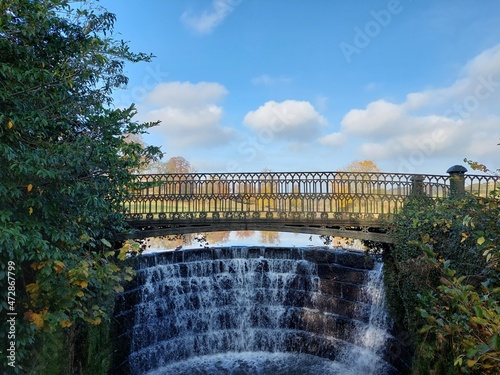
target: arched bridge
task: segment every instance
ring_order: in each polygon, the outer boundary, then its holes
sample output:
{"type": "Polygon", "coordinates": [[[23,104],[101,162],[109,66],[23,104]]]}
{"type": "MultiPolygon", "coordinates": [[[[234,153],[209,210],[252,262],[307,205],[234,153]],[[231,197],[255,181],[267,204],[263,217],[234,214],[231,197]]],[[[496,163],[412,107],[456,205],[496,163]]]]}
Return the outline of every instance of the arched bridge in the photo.
{"type": "Polygon", "coordinates": [[[122,237],[135,239],[176,234],[233,230],[260,230],[294,232],[329,235],[385,242],[390,242],[390,222],[393,215],[399,212],[408,196],[412,194],[425,194],[435,199],[468,192],[485,195],[498,186],[497,176],[465,175],[465,167],[455,166],[448,169],[449,175],[435,175],[358,172],[213,173],[157,174],[138,175],[133,189],[125,202],[125,211],[128,223],[134,230],[122,237]]]}

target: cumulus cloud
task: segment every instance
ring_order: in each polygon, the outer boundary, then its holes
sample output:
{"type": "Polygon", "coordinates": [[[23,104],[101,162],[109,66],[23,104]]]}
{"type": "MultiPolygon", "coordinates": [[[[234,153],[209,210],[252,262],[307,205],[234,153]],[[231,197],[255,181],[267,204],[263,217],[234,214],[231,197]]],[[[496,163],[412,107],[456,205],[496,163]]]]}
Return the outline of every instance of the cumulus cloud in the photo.
{"type": "Polygon", "coordinates": [[[342,125],[346,132],[356,135],[376,134],[381,135],[381,133],[394,132],[397,128],[398,123],[401,121],[404,111],[400,106],[383,100],[379,100],[369,104],[365,110],[354,109],[347,113],[342,120],[342,125]]]}
{"type": "Polygon", "coordinates": [[[287,100],[282,102],[269,101],[262,105],[257,110],[248,112],[244,118],[244,124],[254,131],[260,133],[271,133],[275,139],[296,140],[298,141],[309,140],[315,137],[323,126],[327,124],[326,119],[318,113],[310,103],[306,101],[287,100]]]}
{"type": "Polygon", "coordinates": [[[338,132],[336,133],[332,133],[323,137],[320,138],[318,142],[323,145],[328,146],[339,146],[343,145],[346,141],[345,137],[342,133],[338,132]]]}
{"type": "Polygon", "coordinates": [[[213,0],[212,5],[210,10],[206,10],[199,14],[194,14],[188,11],[184,12],[181,17],[182,22],[189,28],[200,34],[207,34],[213,31],[218,25],[222,23],[225,18],[234,11],[235,8],[242,0],[213,0]]]}
{"type": "Polygon", "coordinates": [[[326,144],[339,142],[343,137],[356,139],[362,142],[359,150],[362,156],[374,160],[428,160],[435,157],[488,157],[496,163],[500,162],[498,156],[499,152],[497,144],[500,136],[500,109],[498,105],[500,98],[500,45],[485,51],[465,65],[455,82],[449,86],[409,93],[403,103],[395,103],[382,99],[370,103],[363,109],[353,109],[345,114],[341,122],[341,132],[331,134],[320,139],[320,143],[326,144]]]}
{"type": "Polygon", "coordinates": [[[179,147],[193,147],[200,146],[211,147],[226,143],[234,137],[235,131],[231,128],[222,126],[221,121],[224,113],[222,108],[217,104],[227,93],[225,87],[217,83],[205,82],[194,83],[186,82],[169,82],[160,84],[153,89],[140,104],[140,111],[147,122],[160,120],[161,124],[157,127],[152,129],[151,133],[166,138],[168,145],[179,147]]]}
{"type": "Polygon", "coordinates": [[[227,93],[226,87],[218,83],[208,82],[190,83],[192,82],[169,82],[167,83],[161,83],[156,86],[153,91],[149,93],[146,99],[150,105],[163,106],[166,102],[170,106],[183,108],[197,106],[195,107],[203,106],[207,103],[216,102],[220,101],[227,93]]]}

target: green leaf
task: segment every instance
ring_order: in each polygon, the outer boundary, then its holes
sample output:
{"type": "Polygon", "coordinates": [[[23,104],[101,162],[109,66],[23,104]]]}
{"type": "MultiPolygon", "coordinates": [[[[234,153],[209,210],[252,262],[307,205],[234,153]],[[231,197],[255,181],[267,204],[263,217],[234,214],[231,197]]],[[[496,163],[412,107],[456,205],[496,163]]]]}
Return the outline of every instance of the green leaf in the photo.
{"type": "Polygon", "coordinates": [[[476,314],[479,318],[482,318],[483,316],[483,312],[481,308],[482,307],[476,306],[474,306],[474,310],[476,314]]]}
{"type": "Polygon", "coordinates": [[[498,334],[493,335],[488,341],[488,344],[492,351],[493,350],[500,350],[500,334],[496,333],[498,334]]]}
{"type": "Polygon", "coordinates": [[[102,237],[101,241],[105,246],[111,248],[112,246],[112,244],[107,240],[103,238],[102,237]]]}
{"type": "Polygon", "coordinates": [[[478,350],[474,348],[467,350],[467,358],[472,358],[477,355],[478,350]]]}
{"type": "Polygon", "coordinates": [[[434,327],[430,325],[426,325],[420,329],[419,332],[421,334],[425,333],[426,332],[427,332],[433,328],[434,327]]]}

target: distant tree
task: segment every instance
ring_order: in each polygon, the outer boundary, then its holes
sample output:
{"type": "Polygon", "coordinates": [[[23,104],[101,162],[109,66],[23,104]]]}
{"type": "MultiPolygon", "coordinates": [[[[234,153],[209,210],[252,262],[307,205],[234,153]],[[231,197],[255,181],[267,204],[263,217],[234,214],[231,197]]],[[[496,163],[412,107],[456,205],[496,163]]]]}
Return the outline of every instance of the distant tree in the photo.
{"type": "Polygon", "coordinates": [[[261,237],[261,242],[265,244],[279,244],[280,240],[280,234],[279,232],[267,231],[262,231],[261,233],[260,231],[261,237]]]}
{"type": "MultiPolygon", "coordinates": [[[[128,83],[122,69],[126,62],[149,61],[150,55],[132,53],[126,43],[111,38],[115,16],[85,1],[55,0],[1,0],[0,6],[0,280],[4,286],[11,275],[15,275],[16,302],[14,307],[17,314],[16,335],[16,367],[28,373],[47,373],[44,368],[33,368],[44,349],[43,341],[54,332],[64,332],[70,345],[61,345],[77,363],[69,363],[69,368],[59,369],[57,373],[73,374],[82,366],[84,345],[75,353],[74,343],[86,329],[103,321],[112,313],[107,304],[108,298],[121,289],[120,283],[130,277],[131,270],[125,267],[117,257],[112,244],[115,233],[123,230],[122,202],[136,171],[160,154],[158,148],[146,147],[130,138],[145,132],[156,123],[139,123],[133,120],[136,108],[115,109],[111,106],[113,89],[128,83]]],[[[3,286],[0,307],[0,315],[4,316],[7,306],[7,288],[3,286]]],[[[2,366],[7,358],[3,346],[8,340],[3,340],[0,348],[2,366]]],[[[0,337],[7,338],[7,324],[0,324],[0,337]]]]}
{"type": "Polygon", "coordinates": [[[364,176],[361,181],[359,175],[352,175],[349,173],[368,172],[380,172],[379,168],[372,160],[365,160],[363,161],[355,161],[340,170],[340,172],[350,172],[345,174],[341,173],[339,174],[339,178],[336,182],[332,183],[332,187],[333,191],[339,194],[335,200],[335,204],[338,210],[344,210],[350,206],[359,208],[360,205],[363,205],[367,202],[354,202],[350,195],[356,191],[361,191],[363,188],[366,193],[374,192],[372,184],[369,176],[364,176]]]}
{"type": "MultiPolygon", "coordinates": [[[[124,140],[127,144],[131,144],[131,145],[135,144],[139,146],[144,149],[147,149],[147,145],[144,141],[142,136],[143,135],[139,134],[130,133],[125,135],[124,140]]],[[[141,156],[139,164],[134,172],[137,173],[143,173],[150,167],[152,163],[157,158],[153,159],[148,155],[146,154],[141,156]]],[[[163,154],[156,155],[158,158],[163,156],[163,154]]],[[[156,163],[158,162],[160,161],[156,161],[156,163]]]]}
{"type": "Polygon", "coordinates": [[[213,245],[219,243],[224,243],[228,241],[229,241],[231,232],[226,231],[222,231],[220,232],[210,232],[205,234],[207,242],[207,246],[209,245],[213,245]]]}
{"type": "Polygon", "coordinates": [[[181,156],[176,156],[171,158],[165,162],[157,162],[151,165],[151,170],[155,173],[163,174],[184,173],[190,173],[195,172],[195,168],[192,166],[188,160],[181,156]]]}
{"type": "Polygon", "coordinates": [[[237,231],[236,233],[236,237],[240,239],[244,239],[249,238],[255,235],[255,231],[246,230],[244,231],[237,231]]]}
{"type": "Polygon", "coordinates": [[[372,161],[370,160],[358,161],[356,160],[345,167],[341,169],[341,171],[352,172],[380,172],[380,168],[372,161]]]}

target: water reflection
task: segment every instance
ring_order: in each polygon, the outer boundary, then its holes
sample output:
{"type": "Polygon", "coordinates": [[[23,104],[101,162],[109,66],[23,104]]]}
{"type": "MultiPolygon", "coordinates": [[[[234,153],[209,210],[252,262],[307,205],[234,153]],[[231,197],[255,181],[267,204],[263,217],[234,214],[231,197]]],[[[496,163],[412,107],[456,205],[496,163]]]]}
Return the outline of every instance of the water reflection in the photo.
{"type": "Polygon", "coordinates": [[[283,232],[263,231],[224,231],[222,232],[216,232],[189,234],[160,237],[148,238],[145,252],[150,252],[174,250],[178,250],[182,248],[190,248],[222,246],[257,246],[261,245],[272,246],[289,246],[294,247],[317,246],[326,246],[330,248],[340,248],[360,250],[366,250],[360,240],[347,238],[283,232]]]}

